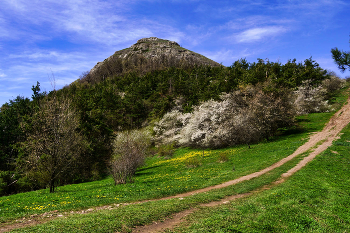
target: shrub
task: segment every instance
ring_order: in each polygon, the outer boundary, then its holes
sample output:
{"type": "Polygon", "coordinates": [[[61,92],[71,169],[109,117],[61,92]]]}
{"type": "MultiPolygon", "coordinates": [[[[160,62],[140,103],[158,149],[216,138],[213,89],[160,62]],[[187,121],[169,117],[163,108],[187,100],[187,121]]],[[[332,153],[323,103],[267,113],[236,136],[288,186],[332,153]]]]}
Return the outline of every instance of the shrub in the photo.
{"type": "Polygon", "coordinates": [[[218,161],[221,162],[227,162],[229,159],[229,152],[227,151],[223,151],[225,152],[220,152],[218,156],[218,161]]]}
{"type": "Polygon", "coordinates": [[[169,143],[167,144],[159,145],[157,149],[157,152],[159,156],[166,157],[171,157],[173,154],[175,150],[175,143],[169,143]]]}
{"type": "Polygon", "coordinates": [[[344,87],[345,81],[346,80],[343,80],[334,75],[329,78],[330,79],[323,80],[322,85],[322,87],[326,90],[327,96],[327,98],[332,97],[335,92],[343,87],[344,87]]]}
{"type": "Polygon", "coordinates": [[[344,86],[344,81],[335,76],[331,76],[329,79],[323,80],[321,84],[315,87],[311,85],[311,81],[309,80],[304,81],[302,85],[298,87],[298,89],[294,92],[295,96],[294,104],[299,115],[311,113],[321,112],[325,112],[330,111],[332,106],[328,103],[328,99],[332,97],[335,92],[344,86]]]}
{"type": "Polygon", "coordinates": [[[113,144],[114,150],[114,154],[108,163],[108,167],[111,174],[112,175],[116,185],[119,184],[123,184],[129,182],[133,182],[133,177],[135,174],[138,167],[142,166],[149,150],[150,144],[150,133],[145,130],[135,130],[131,131],[126,131],[118,133],[115,139],[113,144]]]}
{"type": "Polygon", "coordinates": [[[0,196],[7,195],[9,194],[8,187],[9,182],[10,178],[10,172],[8,171],[0,171],[0,196]]]}
{"type": "Polygon", "coordinates": [[[186,159],[184,162],[187,167],[192,168],[200,166],[201,164],[200,158],[196,157],[193,157],[186,159]]]}
{"type": "Polygon", "coordinates": [[[220,101],[209,100],[194,108],[193,112],[184,114],[177,110],[174,110],[166,114],[154,127],[156,141],[158,144],[176,142],[179,146],[204,147],[217,148],[236,144],[257,142],[263,138],[272,136],[278,128],[287,126],[292,124],[294,115],[293,107],[290,101],[292,92],[280,89],[279,92],[263,92],[263,86],[247,86],[237,91],[222,95],[220,101]]]}
{"type": "Polygon", "coordinates": [[[174,110],[165,114],[161,120],[156,123],[153,129],[155,134],[156,135],[154,139],[156,144],[170,144],[179,141],[182,136],[180,134],[181,129],[186,125],[187,125],[192,115],[191,113],[182,114],[179,110],[174,110]]]}
{"type": "Polygon", "coordinates": [[[10,171],[0,171],[0,196],[9,195],[16,193],[19,190],[23,191],[27,191],[27,190],[21,187],[19,187],[20,181],[19,183],[20,178],[18,174],[16,172],[10,171]]]}

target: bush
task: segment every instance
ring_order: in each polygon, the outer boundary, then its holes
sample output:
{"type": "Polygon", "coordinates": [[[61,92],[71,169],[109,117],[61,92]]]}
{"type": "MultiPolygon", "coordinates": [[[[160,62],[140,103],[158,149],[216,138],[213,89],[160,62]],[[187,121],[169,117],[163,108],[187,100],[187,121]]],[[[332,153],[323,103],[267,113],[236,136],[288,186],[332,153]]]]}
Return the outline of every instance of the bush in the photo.
{"type": "Polygon", "coordinates": [[[20,179],[18,174],[12,171],[0,171],[0,196],[10,195],[18,192],[19,191],[28,191],[22,187],[21,186],[19,181],[20,179]]]}
{"type": "Polygon", "coordinates": [[[175,150],[175,143],[168,143],[170,144],[166,144],[160,145],[158,146],[157,151],[158,155],[164,157],[171,157],[173,154],[175,150]]]}
{"type": "Polygon", "coordinates": [[[189,158],[184,161],[185,165],[190,168],[194,168],[200,166],[201,164],[200,158],[196,157],[191,157],[193,158],[189,158]]]}
{"type": "Polygon", "coordinates": [[[225,152],[220,152],[218,156],[218,162],[222,162],[220,163],[227,162],[229,159],[229,152],[227,151],[223,151],[225,152]]]}
{"type": "Polygon", "coordinates": [[[108,167],[111,174],[112,175],[116,185],[119,184],[123,184],[129,182],[133,182],[133,177],[135,174],[138,167],[142,166],[147,155],[149,150],[150,144],[150,133],[145,130],[134,130],[132,131],[126,131],[118,133],[115,139],[113,144],[114,150],[114,154],[108,163],[108,167]]]}
{"type": "Polygon", "coordinates": [[[155,135],[156,135],[154,139],[156,144],[160,145],[169,144],[175,143],[179,141],[182,136],[180,133],[181,129],[186,125],[187,125],[192,115],[191,113],[182,114],[179,110],[172,110],[164,115],[162,119],[156,123],[155,122],[155,127],[153,128],[155,135]]]}
{"type": "Polygon", "coordinates": [[[222,95],[220,101],[209,100],[203,103],[199,106],[194,107],[193,112],[184,114],[177,110],[174,110],[166,114],[154,127],[156,141],[158,144],[176,142],[179,146],[204,147],[215,148],[229,146],[237,144],[257,142],[263,138],[267,138],[274,135],[279,128],[292,125],[295,113],[290,100],[292,92],[281,89],[276,92],[263,92],[264,86],[247,86],[237,91],[222,95]]]}
{"type": "Polygon", "coordinates": [[[338,90],[344,87],[345,82],[346,81],[341,79],[336,76],[332,75],[329,79],[323,80],[322,85],[322,87],[326,90],[327,94],[327,98],[329,98],[338,90]]]}
{"type": "Polygon", "coordinates": [[[10,172],[8,171],[0,171],[0,196],[2,196],[10,194],[8,189],[9,181],[11,180],[10,176],[10,172]]]}
{"type": "Polygon", "coordinates": [[[304,114],[316,112],[325,112],[331,110],[328,100],[336,90],[342,87],[345,82],[334,76],[328,79],[323,80],[321,84],[317,86],[310,80],[306,81],[294,92],[290,89],[278,87],[270,79],[261,84],[241,86],[238,90],[226,94],[222,94],[220,101],[210,100],[202,103],[198,106],[193,107],[193,113],[182,113],[178,108],[164,115],[162,119],[156,123],[154,127],[155,137],[155,143],[160,144],[175,143],[179,146],[202,147],[216,148],[230,146],[238,144],[248,144],[257,142],[263,139],[268,139],[276,134],[279,128],[283,128],[292,126],[294,122],[294,116],[297,114],[304,114]]]}
{"type": "Polygon", "coordinates": [[[297,110],[297,114],[301,115],[310,113],[325,112],[330,111],[332,107],[327,101],[334,95],[334,93],[338,90],[344,86],[345,81],[342,80],[335,76],[331,76],[329,79],[323,80],[321,84],[317,86],[312,86],[310,80],[304,81],[302,85],[298,87],[298,89],[294,92],[295,98],[294,104],[297,110]]]}

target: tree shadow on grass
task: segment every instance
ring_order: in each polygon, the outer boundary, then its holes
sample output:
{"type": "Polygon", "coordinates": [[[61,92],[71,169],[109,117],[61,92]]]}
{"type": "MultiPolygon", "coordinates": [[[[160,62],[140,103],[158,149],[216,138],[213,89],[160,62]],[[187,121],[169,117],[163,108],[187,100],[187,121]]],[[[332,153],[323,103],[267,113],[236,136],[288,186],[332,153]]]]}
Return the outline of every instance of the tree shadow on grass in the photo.
{"type": "Polygon", "coordinates": [[[159,165],[155,165],[157,166],[144,167],[137,169],[137,171],[135,175],[134,175],[135,177],[147,175],[152,175],[156,173],[153,171],[148,171],[151,169],[153,170],[154,169],[158,167],[159,167],[159,165]]]}
{"type": "MultiPolygon", "coordinates": [[[[280,128],[275,135],[270,137],[264,141],[259,142],[259,143],[264,142],[276,142],[286,140],[286,138],[295,137],[295,136],[309,132],[313,132],[313,130],[307,129],[299,125],[297,125],[290,128],[280,128]]],[[[307,120],[304,122],[308,121],[310,120],[307,120]]]]}

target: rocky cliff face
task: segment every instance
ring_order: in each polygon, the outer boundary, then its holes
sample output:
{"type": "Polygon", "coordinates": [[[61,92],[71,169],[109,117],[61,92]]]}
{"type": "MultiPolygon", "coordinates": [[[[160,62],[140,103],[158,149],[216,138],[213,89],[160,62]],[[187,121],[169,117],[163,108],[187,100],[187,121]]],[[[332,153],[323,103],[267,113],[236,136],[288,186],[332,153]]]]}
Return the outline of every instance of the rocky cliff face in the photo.
{"type": "MultiPolygon", "coordinates": [[[[175,59],[185,61],[199,65],[220,66],[220,64],[207,58],[204,56],[181,47],[177,42],[156,38],[158,37],[152,37],[148,38],[144,38],[139,40],[135,44],[130,47],[116,52],[111,56],[104,61],[118,58],[121,59],[128,59],[137,56],[142,56],[148,59],[159,59],[163,56],[175,58],[175,59]]],[[[104,63],[99,61],[89,73],[94,73],[104,63]]]]}

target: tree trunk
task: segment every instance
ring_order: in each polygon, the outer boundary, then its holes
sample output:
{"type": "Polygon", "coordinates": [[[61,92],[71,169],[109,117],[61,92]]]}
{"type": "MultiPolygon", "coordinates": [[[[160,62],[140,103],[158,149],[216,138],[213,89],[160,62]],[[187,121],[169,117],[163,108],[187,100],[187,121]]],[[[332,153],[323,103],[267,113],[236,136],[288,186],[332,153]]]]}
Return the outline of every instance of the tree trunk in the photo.
{"type": "Polygon", "coordinates": [[[50,193],[54,193],[55,189],[55,180],[56,179],[52,178],[49,185],[50,187],[50,193]]]}

